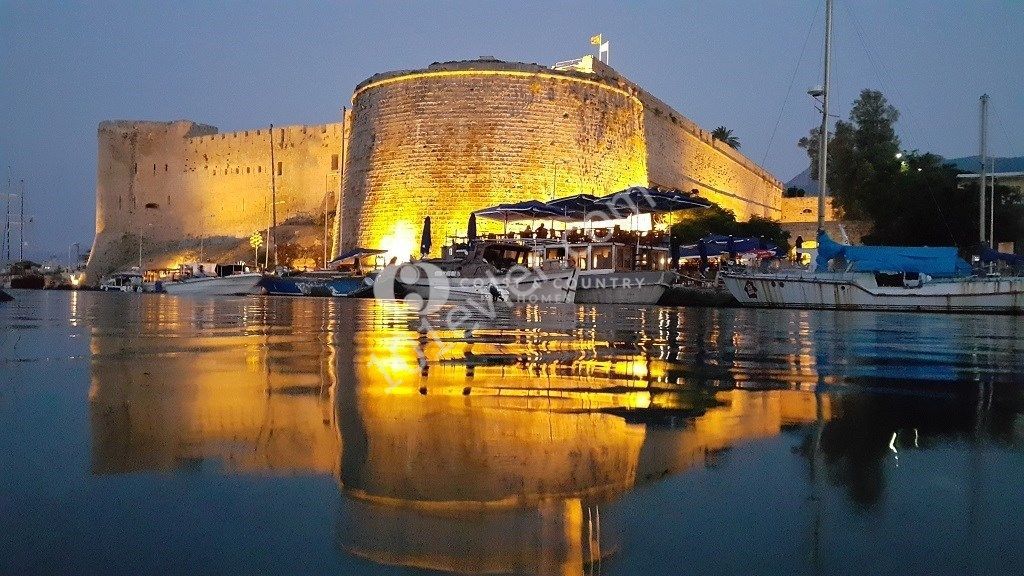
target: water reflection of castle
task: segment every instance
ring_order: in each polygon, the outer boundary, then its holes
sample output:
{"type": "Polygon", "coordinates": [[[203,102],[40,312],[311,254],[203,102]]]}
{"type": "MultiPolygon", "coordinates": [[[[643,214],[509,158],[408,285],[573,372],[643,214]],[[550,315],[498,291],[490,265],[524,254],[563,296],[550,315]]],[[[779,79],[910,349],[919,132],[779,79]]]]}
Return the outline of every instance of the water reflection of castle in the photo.
{"type": "Polygon", "coordinates": [[[754,394],[737,390],[677,389],[661,384],[665,345],[594,347],[621,336],[567,329],[572,339],[544,333],[560,327],[538,324],[535,330],[499,329],[417,335],[411,319],[377,301],[356,307],[315,300],[256,301],[243,307],[244,322],[223,312],[237,312],[238,305],[153,298],[153,308],[140,311],[143,321],[166,327],[166,336],[94,331],[90,398],[94,472],[103,474],[174,469],[214,460],[228,474],[314,473],[335,475],[344,495],[336,529],[340,546],[351,553],[384,563],[465,572],[531,571],[573,573],[618,549],[616,519],[602,506],[638,485],[717,460],[721,451],[740,441],[776,435],[785,427],[828,415],[809,393],[775,389],[754,394]]]}

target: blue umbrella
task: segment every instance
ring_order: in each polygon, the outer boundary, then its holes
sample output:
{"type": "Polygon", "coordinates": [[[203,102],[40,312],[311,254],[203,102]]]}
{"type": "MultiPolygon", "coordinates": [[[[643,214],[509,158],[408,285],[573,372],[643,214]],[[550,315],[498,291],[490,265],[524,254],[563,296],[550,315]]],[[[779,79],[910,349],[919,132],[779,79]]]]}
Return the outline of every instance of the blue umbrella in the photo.
{"type": "Polygon", "coordinates": [[[429,216],[425,216],[421,238],[421,244],[420,246],[421,256],[424,256],[429,253],[432,246],[431,231],[431,220],[429,216]]]}
{"type": "Polygon", "coordinates": [[[522,201],[524,202],[502,204],[476,211],[475,214],[484,218],[509,221],[524,221],[558,219],[564,219],[562,210],[549,207],[545,203],[535,200],[522,201]]]}
{"type": "Polygon", "coordinates": [[[711,205],[710,201],[676,190],[666,190],[636,186],[622,191],[610,194],[600,199],[600,204],[617,216],[621,217],[622,213],[632,214],[667,213],[693,208],[705,208],[711,205]]]}
{"type": "Polygon", "coordinates": [[[546,202],[546,205],[558,211],[567,217],[571,216],[575,219],[586,220],[588,213],[598,210],[603,210],[605,206],[598,197],[588,194],[582,193],[576,195],[560,198],[546,202]]]}

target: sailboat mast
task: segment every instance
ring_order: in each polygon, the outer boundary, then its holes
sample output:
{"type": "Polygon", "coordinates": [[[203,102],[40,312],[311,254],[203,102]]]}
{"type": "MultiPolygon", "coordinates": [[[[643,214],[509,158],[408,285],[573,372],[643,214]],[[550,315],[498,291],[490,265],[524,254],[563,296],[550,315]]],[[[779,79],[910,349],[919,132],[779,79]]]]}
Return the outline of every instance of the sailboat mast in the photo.
{"type": "Polygon", "coordinates": [[[25,186],[23,178],[20,182],[20,209],[19,232],[20,247],[19,254],[19,260],[24,262],[25,233],[25,216],[24,212],[25,202],[25,186]]]}
{"type": "Polygon", "coordinates": [[[824,68],[822,118],[820,130],[820,140],[818,162],[818,180],[819,184],[818,207],[818,219],[817,226],[820,234],[824,229],[825,207],[825,197],[827,193],[828,130],[828,123],[830,84],[831,41],[832,29],[832,0],[826,0],[824,48],[824,68]]]}
{"type": "Polygon", "coordinates": [[[987,172],[987,106],[989,97],[987,94],[983,94],[980,99],[980,157],[981,169],[979,181],[979,224],[980,228],[979,233],[980,241],[983,245],[987,241],[986,232],[986,213],[985,206],[986,202],[987,172]]]}

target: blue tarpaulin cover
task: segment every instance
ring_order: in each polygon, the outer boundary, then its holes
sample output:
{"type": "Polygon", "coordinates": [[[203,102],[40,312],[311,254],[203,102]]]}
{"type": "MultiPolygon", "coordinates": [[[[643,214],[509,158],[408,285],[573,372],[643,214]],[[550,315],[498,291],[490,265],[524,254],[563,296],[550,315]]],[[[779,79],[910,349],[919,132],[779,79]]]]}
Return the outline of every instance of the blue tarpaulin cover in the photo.
{"type": "Polygon", "coordinates": [[[971,267],[959,257],[955,247],[905,247],[883,246],[850,246],[837,243],[823,231],[818,236],[817,272],[828,272],[828,261],[839,258],[844,259],[850,264],[850,271],[867,272],[906,272],[927,274],[931,276],[940,277],[967,275],[971,274],[971,267]]]}

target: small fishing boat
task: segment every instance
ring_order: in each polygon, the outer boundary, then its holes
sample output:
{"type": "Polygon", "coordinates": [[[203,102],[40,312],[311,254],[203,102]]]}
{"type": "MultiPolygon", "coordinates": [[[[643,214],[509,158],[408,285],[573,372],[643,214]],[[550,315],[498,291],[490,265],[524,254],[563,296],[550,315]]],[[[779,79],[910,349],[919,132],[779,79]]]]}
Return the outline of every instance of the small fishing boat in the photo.
{"type": "Polygon", "coordinates": [[[268,295],[300,296],[356,297],[371,293],[375,272],[382,267],[384,250],[360,248],[355,248],[338,256],[327,264],[327,269],[308,271],[296,271],[264,276],[259,283],[259,288],[268,295]],[[366,269],[372,272],[366,274],[366,269]]]}
{"type": "Polygon", "coordinates": [[[299,296],[346,297],[359,295],[361,292],[372,289],[372,283],[368,284],[365,276],[339,276],[336,272],[328,271],[324,274],[317,272],[302,272],[280,275],[264,275],[258,285],[267,295],[299,296]]]}
{"type": "Polygon", "coordinates": [[[547,303],[574,303],[579,273],[575,268],[559,269],[529,268],[530,247],[514,243],[491,241],[478,241],[446,258],[425,260],[403,266],[415,270],[415,275],[401,270],[396,274],[397,283],[403,288],[428,300],[457,301],[480,299],[497,299],[514,302],[547,303]],[[409,275],[416,279],[408,280],[409,275]]]}
{"type": "Polygon", "coordinates": [[[208,263],[201,264],[195,263],[182,266],[180,275],[168,282],[161,282],[162,291],[174,295],[243,295],[257,293],[257,285],[264,276],[258,272],[254,272],[244,264],[217,265],[208,263]]]}
{"type": "Polygon", "coordinates": [[[112,274],[104,278],[101,282],[99,288],[102,291],[135,292],[143,292],[143,274],[136,269],[131,269],[112,274]]]}

